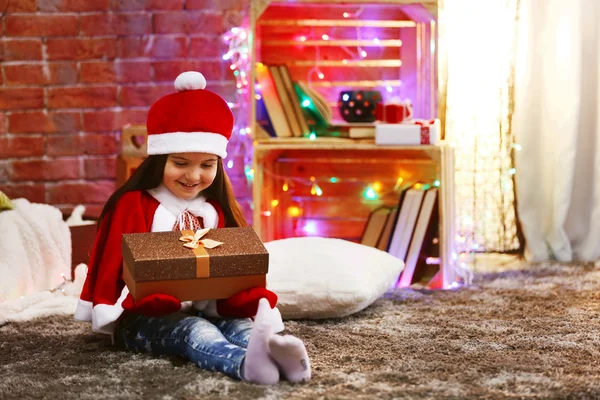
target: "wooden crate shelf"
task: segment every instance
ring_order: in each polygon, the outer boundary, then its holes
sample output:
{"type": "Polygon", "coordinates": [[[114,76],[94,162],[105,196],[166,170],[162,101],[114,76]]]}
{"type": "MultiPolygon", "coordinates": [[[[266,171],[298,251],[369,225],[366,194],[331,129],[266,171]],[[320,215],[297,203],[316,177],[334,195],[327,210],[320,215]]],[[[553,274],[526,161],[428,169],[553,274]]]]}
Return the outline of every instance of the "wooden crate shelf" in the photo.
{"type": "Polygon", "coordinates": [[[301,236],[319,236],[358,240],[371,210],[382,204],[396,205],[399,193],[393,190],[399,176],[406,182],[439,182],[440,246],[440,264],[445,288],[453,281],[453,263],[455,227],[454,220],[454,169],[453,148],[444,144],[437,146],[378,146],[374,144],[340,139],[319,139],[312,141],[301,139],[270,139],[256,142],[254,149],[254,183],[253,188],[254,216],[254,226],[260,237],[265,241],[301,236]],[[388,195],[376,200],[367,200],[361,195],[366,185],[376,181],[381,185],[380,192],[388,195]],[[310,193],[312,183],[316,183],[322,190],[322,196],[310,193]],[[287,183],[287,191],[283,186],[287,183]]]}

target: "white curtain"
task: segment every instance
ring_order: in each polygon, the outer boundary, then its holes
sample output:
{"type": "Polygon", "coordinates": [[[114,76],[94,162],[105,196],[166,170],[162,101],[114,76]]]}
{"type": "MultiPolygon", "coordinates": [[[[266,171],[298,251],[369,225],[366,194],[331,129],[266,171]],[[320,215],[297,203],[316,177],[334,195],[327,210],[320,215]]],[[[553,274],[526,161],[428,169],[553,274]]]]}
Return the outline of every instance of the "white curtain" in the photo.
{"type": "Polygon", "coordinates": [[[600,15],[600,0],[520,0],[518,47],[516,62],[515,110],[513,121],[514,134],[522,149],[516,156],[516,189],[519,215],[526,241],[526,257],[534,262],[555,259],[562,261],[597,261],[600,257],[600,15]]]}

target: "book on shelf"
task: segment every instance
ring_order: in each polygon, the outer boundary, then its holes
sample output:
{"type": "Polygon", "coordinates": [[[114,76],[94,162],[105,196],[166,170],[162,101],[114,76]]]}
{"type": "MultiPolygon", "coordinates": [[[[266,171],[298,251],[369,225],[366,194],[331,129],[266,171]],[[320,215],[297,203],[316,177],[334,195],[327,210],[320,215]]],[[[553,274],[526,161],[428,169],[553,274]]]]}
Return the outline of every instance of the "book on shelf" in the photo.
{"type": "Polygon", "coordinates": [[[366,223],[365,228],[361,236],[361,244],[372,247],[376,247],[379,241],[385,226],[388,220],[392,210],[390,207],[384,206],[380,206],[370,213],[366,223]]]}
{"type": "Polygon", "coordinates": [[[398,207],[396,206],[391,209],[390,213],[376,246],[379,250],[386,251],[388,250],[388,248],[393,228],[395,224],[397,218],[398,212],[398,207]]]}
{"type": "Polygon", "coordinates": [[[274,85],[280,100],[284,115],[288,123],[290,131],[292,137],[303,137],[301,130],[300,125],[292,105],[292,99],[285,86],[281,71],[278,65],[269,65],[267,67],[273,79],[274,85]]]}
{"type": "Polygon", "coordinates": [[[389,253],[404,261],[405,261],[409,247],[410,242],[413,234],[423,199],[425,195],[425,185],[415,185],[402,193],[398,205],[398,216],[392,232],[388,249],[389,253]]]}
{"type": "Polygon", "coordinates": [[[264,99],[261,95],[256,102],[256,115],[257,131],[260,127],[261,131],[260,134],[255,134],[255,138],[259,139],[263,139],[271,137],[277,137],[270,118],[264,103],[264,99]],[[261,134],[265,132],[265,135],[261,134]]]}
{"type": "Polygon", "coordinates": [[[340,137],[346,137],[356,139],[375,138],[375,124],[366,122],[354,122],[350,123],[342,120],[332,120],[331,123],[330,129],[335,131],[336,130],[340,131],[341,133],[340,137]]]}
{"type": "Polygon", "coordinates": [[[325,98],[318,92],[312,88],[305,82],[301,81],[297,81],[295,87],[301,102],[304,100],[309,100],[311,104],[303,108],[308,108],[313,113],[311,113],[315,120],[315,124],[319,126],[330,126],[333,114],[331,108],[325,98]]]}
{"type": "Polygon", "coordinates": [[[265,107],[270,119],[272,126],[277,137],[291,137],[292,135],[291,129],[284,112],[282,104],[269,69],[265,64],[257,63],[256,70],[257,80],[261,88],[261,96],[264,102],[265,107]]]}
{"type": "Polygon", "coordinates": [[[434,238],[438,237],[439,225],[438,192],[438,188],[430,188],[426,192],[418,214],[418,218],[413,232],[405,262],[405,267],[398,282],[398,286],[403,287],[409,286],[418,279],[419,275],[424,273],[428,266],[427,258],[433,256],[432,249],[434,242],[434,238]]]}
{"type": "Polygon", "coordinates": [[[283,84],[286,91],[290,99],[294,115],[299,124],[300,134],[301,137],[305,136],[310,134],[311,132],[305,117],[303,113],[299,98],[294,87],[294,83],[288,68],[286,64],[280,64],[279,67],[280,76],[282,77],[283,84]]]}

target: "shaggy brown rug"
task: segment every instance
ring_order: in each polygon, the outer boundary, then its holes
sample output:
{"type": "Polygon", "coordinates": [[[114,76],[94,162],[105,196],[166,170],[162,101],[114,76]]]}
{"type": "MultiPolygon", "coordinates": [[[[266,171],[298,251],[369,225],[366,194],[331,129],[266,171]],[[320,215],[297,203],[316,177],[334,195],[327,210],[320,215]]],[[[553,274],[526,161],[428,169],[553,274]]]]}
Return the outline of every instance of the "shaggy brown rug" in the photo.
{"type": "Polygon", "coordinates": [[[392,291],[362,312],[340,320],[306,321],[287,321],[287,331],[304,339],[312,360],[313,378],[309,383],[296,385],[281,383],[273,387],[264,387],[232,380],[224,375],[203,371],[182,359],[158,358],[115,350],[106,339],[90,333],[88,325],[78,323],[67,317],[46,318],[24,323],[10,323],[0,328],[0,399],[58,398],[63,399],[213,399],[220,398],[243,399],[394,399],[399,398],[422,399],[509,398],[600,399],[600,268],[592,265],[537,265],[526,270],[477,275],[473,286],[456,291],[436,292],[409,290],[392,291]]]}

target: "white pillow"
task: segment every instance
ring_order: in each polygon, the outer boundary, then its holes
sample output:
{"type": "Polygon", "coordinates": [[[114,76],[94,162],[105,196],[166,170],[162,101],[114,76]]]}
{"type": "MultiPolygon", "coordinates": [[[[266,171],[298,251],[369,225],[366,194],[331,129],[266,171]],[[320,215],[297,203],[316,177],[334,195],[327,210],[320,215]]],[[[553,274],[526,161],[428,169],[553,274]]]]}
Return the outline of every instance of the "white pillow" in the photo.
{"type": "Polygon", "coordinates": [[[381,296],[394,285],[405,264],[400,259],[380,250],[345,240],[319,237],[303,237],[278,240],[265,243],[270,259],[267,281],[268,288],[279,296],[278,307],[284,319],[293,319],[306,318],[313,319],[343,317],[362,310],[381,296]]]}

